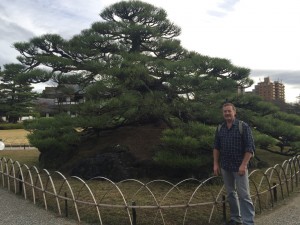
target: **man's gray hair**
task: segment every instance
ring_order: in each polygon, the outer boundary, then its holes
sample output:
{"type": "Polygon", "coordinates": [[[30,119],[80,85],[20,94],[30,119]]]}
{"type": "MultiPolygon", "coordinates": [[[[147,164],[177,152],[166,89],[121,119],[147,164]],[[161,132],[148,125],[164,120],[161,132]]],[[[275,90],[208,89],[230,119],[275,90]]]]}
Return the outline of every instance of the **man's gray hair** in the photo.
{"type": "Polygon", "coordinates": [[[232,108],[236,113],[236,109],[233,103],[224,103],[223,106],[223,108],[227,106],[232,106],[232,108]]]}

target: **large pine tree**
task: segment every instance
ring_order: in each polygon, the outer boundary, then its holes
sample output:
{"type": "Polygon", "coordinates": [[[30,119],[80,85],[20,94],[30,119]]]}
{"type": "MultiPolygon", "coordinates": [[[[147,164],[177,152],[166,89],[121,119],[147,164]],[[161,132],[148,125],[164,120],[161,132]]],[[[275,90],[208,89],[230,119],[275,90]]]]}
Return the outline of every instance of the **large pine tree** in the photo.
{"type": "Polygon", "coordinates": [[[175,25],[167,19],[167,15],[165,11],[150,4],[139,1],[122,1],[104,9],[100,15],[104,21],[94,23],[91,28],[83,31],[68,41],[57,35],[48,34],[31,40],[27,43],[16,43],[15,47],[23,55],[18,58],[29,70],[41,65],[49,67],[52,71],[54,79],[58,82],[78,82],[86,92],[86,103],[80,107],[78,112],[81,117],[81,126],[93,127],[97,129],[103,129],[129,124],[154,122],[161,119],[171,126],[170,118],[176,117],[185,122],[193,118],[191,104],[210,101],[210,94],[226,90],[235,90],[238,85],[249,86],[253,82],[248,78],[250,70],[233,66],[229,60],[204,56],[194,52],[189,52],[180,45],[180,41],[176,39],[180,34],[180,28],[175,25]]]}
{"type": "Polygon", "coordinates": [[[238,86],[248,87],[253,83],[249,78],[250,69],[233,66],[229,60],[220,58],[215,58],[188,51],[182,47],[178,38],[181,32],[180,28],[168,20],[165,10],[140,1],[122,1],[105,8],[100,14],[102,21],[93,23],[90,28],[83,31],[69,40],[65,40],[57,34],[47,34],[24,43],[15,43],[15,48],[20,52],[19,61],[30,71],[40,67],[48,69],[52,75],[52,79],[59,83],[76,83],[81,86],[85,94],[86,103],[79,105],[77,111],[78,115],[74,120],[74,126],[91,129],[98,134],[102,131],[130,125],[143,124],[151,124],[163,121],[170,128],[177,127],[179,123],[187,124],[192,121],[200,120],[209,123],[216,123],[213,107],[217,110],[224,97],[236,92],[238,86]]]}

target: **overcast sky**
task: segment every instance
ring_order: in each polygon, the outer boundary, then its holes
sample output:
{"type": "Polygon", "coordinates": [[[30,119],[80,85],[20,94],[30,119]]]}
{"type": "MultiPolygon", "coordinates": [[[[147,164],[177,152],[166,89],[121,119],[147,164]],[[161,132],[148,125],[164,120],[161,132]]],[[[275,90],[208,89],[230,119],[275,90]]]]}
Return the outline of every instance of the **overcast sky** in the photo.
{"type": "MultiPolygon", "coordinates": [[[[274,81],[280,81],[286,85],[286,102],[293,102],[297,101],[296,97],[300,95],[300,34],[299,30],[300,12],[300,0],[186,0],[182,1],[168,0],[145,0],[143,1],[165,9],[169,19],[181,28],[182,32],[179,38],[184,48],[213,57],[219,57],[229,59],[235,65],[251,69],[251,77],[256,83],[268,76],[274,81]]],[[[102,20],[99,14],[105,7],[120,1],[116,0],[0,0],[0,66],[7,63],[17,62],[15,57],[19,54],[11,45],[16,42],[27,41],[33,37],[49,33],[59,34],[63,37],[68,39],[82,30],[90,27],[93,22],[102,20]]]]}

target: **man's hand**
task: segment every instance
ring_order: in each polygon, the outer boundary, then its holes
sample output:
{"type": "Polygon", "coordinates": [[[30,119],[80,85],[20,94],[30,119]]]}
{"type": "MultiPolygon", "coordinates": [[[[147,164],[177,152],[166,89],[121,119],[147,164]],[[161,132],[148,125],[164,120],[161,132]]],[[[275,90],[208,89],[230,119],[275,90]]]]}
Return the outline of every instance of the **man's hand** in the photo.
{"type": "Polygon", "coordinates": [[[239,168],[238,174],[241,176],[244,176],[246,174],[247,166],[248,165],[241,164],[239,168]]]}
{"type": "Polygon", "coordinates": [[[216,163],[215,165],[214,163],[213,171],[215,176],[221,175],[220,174],[220,168],[218,163],[216,163]]]}
{"type": "Polygon", "coordinates": [[[213,171],[215,176],[221,175],[220,174],[220,170],[219,161],[219,157],[220,153],[219,150],[215,149],[213,151],[213,160],[214,158],[213,165],[214,163],[213,171]]]}
{"type": "Polygon", "coordinates": [[[245,152],[243,160],[239,168],[238,174],[241,176],[245,175],[246,171],[247,171],[247,167],[248,163],[252,156],[252,152],[245,152]]]}

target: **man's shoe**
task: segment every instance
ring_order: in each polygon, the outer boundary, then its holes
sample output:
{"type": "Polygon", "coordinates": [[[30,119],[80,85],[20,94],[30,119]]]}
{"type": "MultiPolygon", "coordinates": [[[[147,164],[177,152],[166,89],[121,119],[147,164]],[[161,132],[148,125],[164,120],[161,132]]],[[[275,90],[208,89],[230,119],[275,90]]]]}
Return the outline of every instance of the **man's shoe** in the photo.
{"type": "Polygon", "coordinates": [[[235,220],[231,220],[225,225],[244,225],[240,222],[234,221],[235,220]]]}

